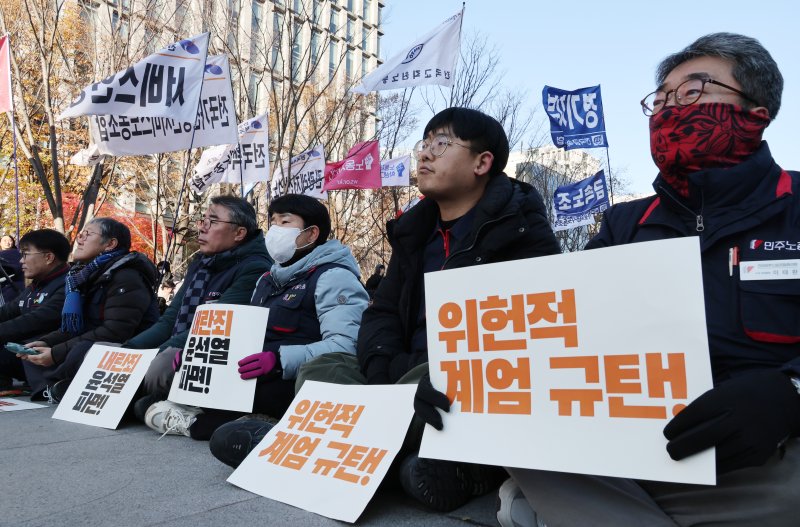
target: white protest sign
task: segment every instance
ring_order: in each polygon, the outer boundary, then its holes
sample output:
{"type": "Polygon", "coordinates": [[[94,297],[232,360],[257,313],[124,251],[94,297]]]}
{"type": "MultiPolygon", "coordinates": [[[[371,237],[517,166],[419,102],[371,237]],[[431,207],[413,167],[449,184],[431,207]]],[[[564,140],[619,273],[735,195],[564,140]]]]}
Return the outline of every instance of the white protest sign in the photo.
{"type": "Polygon", "coordinates": [[[242,380],[238,372],[238,361],[245,357],[262,351],[269,310],[258,306],[223,304],[205,304],[197,307],[183,353],[181,366],[174,376],[168,399],[177,403],[201,407],[246,412],[252,411],[256,379],[242,380]]]}
{"type": "Polygon", "coordinates": [[[57,408],[52,418],[115,430],[138,389],[151,362],[158,352],[158,349],[133,350],[98,344],[94,344],[87,353],[79,370],[57,408]]]}
{"type": "Polygon", "coordinates": [[[35,409],[42,408],[46,408],[49,406],[13,398],[0,398],[0,412],[9,412],[13,411],[35,409]]]}
{"type": "Polygon", "coordinates": [[[426,426],[420,456],[515,467],[700,484],[715,483],[715,462],[713,448],[676,463],[667,455],[663,428],[675,413],[712,387],[698,238],[689,237],[437,272],[424,275],[431,383],[455,402],[449,414],[443,414],[444,432],[426,426]]]}
{"type": "Polygon", "coordinates": [[[204,151],[191,179],[190,184],[195,192],[200,193],[207,189],[209,185],[216,183],[232,183],[247,184],[269,180],[268,141],[268,120],[267,113],[248,120],[239,125],[238,143],[229,145],[215,147],[204,151]]]}
{"type": "Polygon", "coordinates": [[[127,68],[88,86],[82,90],[75,101],[59,115],[58,120],[85,115],[121,115],[137,117],[169,117],[181,122],[191,122],[195,118],[200,94],[210,33],[202,34],[174,43],[127,68]]]}
{"type": "Polygon", "coordinates": [[[387,160],[381,162],[381,175],[383,187],[400,186],[409,186],[410,173],[411,169],[411,155],[406,155],[387,160]]]}
{"type": "Polygon", "coordinates": [[[228,57],[224,55],[208,56],[204,72],[202,92],[195,119],[191,122],[183,122],[171,117],[130,117],[123,115],[94,115],[89,117],[90,135],[100,153],[114,156],[131,155],[144,155],[184,150],[194,147],[205,147],[215,145],[236,143],[237,139],[237,122],[231,83],[228,57]],[[192,130],[194,125],[194,137],[192,130]]]}
{"type": "Polygon", "coordinates": [[[251,452],[227,481],[248,491],[335,519],[350,522],[356,521],[374,494],[401,446],[413,414],[413,399],[417,385],[341,385],[306,381],[282,419],[251,452]]]}
{"type": "Polygon", "coordinates": [[[319,199],[327,199],[327,193],[324,189],[325,175],[325,159],[324,148],[321,144],[294,157],[287,161],[283,162],[281,166],[276,167],[270,182],[270,191],[272,199],[291,193],[305,195],[319,199]]]}

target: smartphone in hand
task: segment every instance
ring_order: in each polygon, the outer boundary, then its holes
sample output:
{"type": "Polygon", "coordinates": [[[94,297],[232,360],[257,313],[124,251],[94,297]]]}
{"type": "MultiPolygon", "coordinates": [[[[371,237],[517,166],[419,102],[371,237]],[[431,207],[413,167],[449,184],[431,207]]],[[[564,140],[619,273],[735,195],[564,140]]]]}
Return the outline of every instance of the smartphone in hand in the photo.
{"type": "Polygon", "coordinates": [[[36,355],[40,354],[40,352],[17,343],[10,342],[5,344],[5,349],[10,352],[17,354],[36,355]]]}

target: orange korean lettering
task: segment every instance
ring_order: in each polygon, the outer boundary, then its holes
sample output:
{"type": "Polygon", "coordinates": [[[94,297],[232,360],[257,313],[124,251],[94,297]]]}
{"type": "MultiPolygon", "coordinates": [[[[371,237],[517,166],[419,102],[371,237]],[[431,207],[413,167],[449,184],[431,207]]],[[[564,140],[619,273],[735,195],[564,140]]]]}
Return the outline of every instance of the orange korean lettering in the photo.
{"type": "Polygon", "coordinates": [[[608,355],[604,356],[604,364],[606,389],[608,393],[621,394],[631,394],[642,393],[641,383],[637,382],[624,382],[639,380],[639,356],[635,354],[626,354],[624,355],[608,355]]]}
{"type": "Polygon", "coordinates": [[[530,415],[532,403],[530,372],[530,359],[526,357],[516,358],[517,365],[506,359],[494,359],[487,362],[485,374],[488,386],[492,389],[488,393],[488,413],[495,414],[515,414],[530,415]],[[518,390],[509,390],[516,381],[518,390]]]}
{"type": "Polygon", "coordinates": [[[482,362],[480,359],[472,360],[442,361],[440,367],[447,377],[447,388],[446,393],[451,402],[459,401],[462,412],[473,413],[484,413],[484,395],[482,362]]]}

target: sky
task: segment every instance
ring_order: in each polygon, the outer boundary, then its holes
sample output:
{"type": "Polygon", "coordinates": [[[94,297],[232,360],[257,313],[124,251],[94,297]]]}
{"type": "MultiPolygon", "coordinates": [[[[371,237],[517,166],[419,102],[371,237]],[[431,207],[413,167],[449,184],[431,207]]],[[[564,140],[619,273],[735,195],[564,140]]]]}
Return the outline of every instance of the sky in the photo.
{"type": "MultiPolygon", "coordinates": [[[[722,31],[739,33],[757,38],[772,55],[784,76],[783,102],[777,118],[767,129],[764,135],[778,164],[788,170],[800,170],[800,145],[795,144],[800,133],[794,126],[800,121],[800,8],[791,0],[761,0],[757,2],[737,0],[698,0],[691,2],[632,0],[541,2],[533,0],[467,0],[461,39],[475,30],[486,36],[489,44],[497,47],[501,59],[502,81],[508,87],[528,91],[530,104],[540,106],[542,89],[545,84],[567,90],[600,84],[609,145],[608,157],[613,170],[622,171],[630,193],[650,195],[657,170],[650,155],[648,123],[638,102],[655,88],[654,69],[664,57],[683,48],[702,35],[722,31]]],[[[388,0],[383,12],[382,59],[392,57],[461,8],[461,0],[388,0]]],[[[418,115],[423,127],[432,114],[417,101],[422,108],[418,115]]],[[[603,149],[593,149],[588,152],[604,160],[606,154],[603,149]]],[[[408,148],[420,137],[422,129],[409,140],[408,148]]],[[[544,113],[540,107],[537,115],[543,119],[544,113]]]]}

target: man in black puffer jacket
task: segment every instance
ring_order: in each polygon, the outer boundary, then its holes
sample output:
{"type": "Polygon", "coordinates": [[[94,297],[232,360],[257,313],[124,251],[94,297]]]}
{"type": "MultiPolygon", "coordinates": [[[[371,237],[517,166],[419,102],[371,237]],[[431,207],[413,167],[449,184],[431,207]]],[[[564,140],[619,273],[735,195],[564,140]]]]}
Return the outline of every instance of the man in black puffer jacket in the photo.
{"type": "MultiPolygon", "coordinates": [[[[301,369],[298,387],[307,379],[348,384],[419,383],[418,400],[421,391],[447,397],[432,389],[428,375],[424,287],[424,274],[428,272],[555,254],[561,250],[548,223],[542,198],[532,186],[507,177],[503,172],[509,155],[508,141],[500,123],[479,111],[463,108],[449,108],[434,116],[425,128],[424,139],[417,143],[414,152],[418,160],[418,187],[426,198],[386,226],[392,252],[385,278],[380,283],[371,306],[364,312],[357,342],[357,358],[342,354],[329,354],[308,363],[301,369]]],[[[436,411],[418,410],[402,452],[401,483],[408,494],[434,509],[448,511],[464,504],[474,495],[490,491],[498,474],[482,466],[419,458],[417,453],[424,424],[436,411]]]]}

